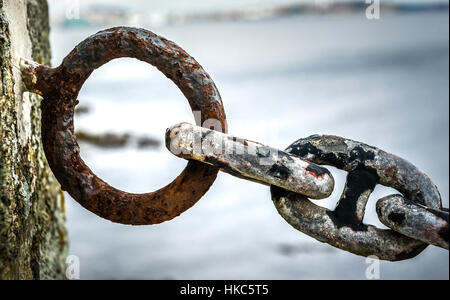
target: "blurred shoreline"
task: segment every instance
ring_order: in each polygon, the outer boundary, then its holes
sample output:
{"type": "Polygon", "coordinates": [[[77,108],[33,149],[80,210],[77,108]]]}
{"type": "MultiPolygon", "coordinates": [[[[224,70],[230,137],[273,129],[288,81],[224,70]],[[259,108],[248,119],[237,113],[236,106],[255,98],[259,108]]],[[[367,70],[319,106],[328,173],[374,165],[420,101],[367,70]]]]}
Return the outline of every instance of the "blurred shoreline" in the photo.
{"type": "MultiPolygon", "coordinates": [[[[327,14],[338,15],[359,13],[364,16],[366,9],[371,5],[361,1],[347,1],[317,0],[290,3],[264,4],[259,5],[208,9],[188,9],[180,9],[164,11],[158,11],[150,7],[143,6],[140,10],[133,9],[124,5],[112,4],[104,4],[93,1],[88,4],[83,2],[76,6],[59,6],[52,13],[52,26],[79,27],[121,24],[125,24],[156,27],[172,25],[182,25],[200,22],[247,21],[254,21],[299,15],[318,15],[327,14]]],[[[380,3],[380,12],[390,14],[409,13],[429,11],[448,11],[450,3],[442,1],[385,1],[380,3]]]]}

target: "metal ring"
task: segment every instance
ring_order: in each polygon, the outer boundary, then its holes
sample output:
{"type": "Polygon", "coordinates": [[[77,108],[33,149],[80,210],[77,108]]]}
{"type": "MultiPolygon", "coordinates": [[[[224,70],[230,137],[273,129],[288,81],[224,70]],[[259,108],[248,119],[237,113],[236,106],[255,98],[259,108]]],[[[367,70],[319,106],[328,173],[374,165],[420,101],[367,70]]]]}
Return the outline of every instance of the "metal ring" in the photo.
{"type": "Polygon", "coordinates": [[[92,72],[112,59],[123,57],[132,57],[146,62],[156,67],[179,87],[189,102],[192,111],[201,111],[201,122],[213,118],[220,121],[224,132],[226,132],[226,118],[220,95],[212,79],[192,57],[177,45],[147,30],[124,27],[118,27],[101,31],[84,40],[67,56],[59,67],[53,69],[40,66],[35,69],[36,76],[26,85],[32,85],[31,89],[43,95],[42,107],[42,136],[45,153],[50,167],[64,190],[84,207],[99,216],[118,223],[138,225],[159,223],[174,218],[195,204],[207,191],[214,181],[219,169],[199,162],[190,161],[180,175],[170,184],[154,192],[143,194],[127,193],[112,187],[95,175],[81,159],[79,148],[74,132],[73,116],[78,94],[83,84],[92,72]]]}
{"type": "Polygon", "coordinates": [[[348,172],[346,186],[338,204],[334,211],[315,205],[304,196],[273,186],[271,188],[272,199],[280,215],[293,227],[323,242],[358,255],[366,256],[375,255],[380,259],[395,261],[411,258],[417,255],[426,248],[428,244],[408,237],[390,229],[384,230],[371,225],[367,225],[362,222],[367,201],[376,184],[380,184],[397,189],[408,199],[433,209],[441,209],[441,197],[436,187],[426,175],[421,172],[414,166],[405,160],[376,148],[362,143],[335,136],[316,136],[296,141],[288,147],[286,151],[317,164],[331,165],[348,172]]]}

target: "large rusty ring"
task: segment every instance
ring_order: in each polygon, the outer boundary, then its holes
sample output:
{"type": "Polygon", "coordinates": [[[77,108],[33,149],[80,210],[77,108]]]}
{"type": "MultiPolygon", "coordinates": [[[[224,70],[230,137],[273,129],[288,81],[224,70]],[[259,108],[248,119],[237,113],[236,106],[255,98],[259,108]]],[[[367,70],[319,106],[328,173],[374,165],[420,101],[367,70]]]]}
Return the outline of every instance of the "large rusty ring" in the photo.
{"type": "MultiPolygon", "coordinates": [[[[335,136],[320,136],[316,135],[296,141],[287,148],[287,152],[298,156],[304,159],[320,165],[330,165],[348,172],[346,186],[337,206],[334,211],[316,205],[302,195],[285,190],[275,186],[271,187],[272,198],[279,213],[290,225],[306,234],[331,245],[358,255],[366,256],[375,255],[380,259],[394,261],[406,259],[414,257],[426,248],[428,244],[401,234],[391,229],[380,229],[374,226],[363,224],[365,207],[370,195],[377,184],[381,184],[398,190],[405,198],[425,206],[431,209],[441,209],[442,205],[439,192],[428,176],[421,172],[412,164],[401,158],[365,144],[335,136]]],[[[397,195],[390,195],[389,199],[397,197],[397,195]]]]}
{"type": "Polygon", "coordinates": [[[220,95],[212,79],[190,55],[174,43],[144,29],[118,27],[101,31],[84,40],[65,58],[58,68],[47,68],[40,65],[35,68],[35,77],[28,80],[27,87],[43,96],[42,107],[42,136],[45,153],[50,167],[63,189],[84,207],[99,216],[118,223],[139,225],[160,223],[172,219],[191,207],[205,194],[216,178],[219,169],[199,162],[189,161],[186,168],[173,182],[154,192],[143,194],[134,194],[121,191],[109,185],[94,174],[80,157],[80,151],[74,132],[74,109],[80,89],[86,80],[95,69],[115,58],[130,57],[144,61],[156,67],[179,87],[189,102],[192,111],[201,111],[201,123],[208,119],[215,119],[220,121],[224,132],[226,132],[226,118],[220,95]]]}

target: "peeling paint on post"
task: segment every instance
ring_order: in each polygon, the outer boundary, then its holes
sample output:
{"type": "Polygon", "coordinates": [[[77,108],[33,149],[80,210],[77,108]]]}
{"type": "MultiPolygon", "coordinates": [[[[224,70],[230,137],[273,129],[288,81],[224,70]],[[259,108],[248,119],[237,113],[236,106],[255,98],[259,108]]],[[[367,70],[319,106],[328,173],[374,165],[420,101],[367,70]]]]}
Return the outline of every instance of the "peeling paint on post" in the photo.
{"type": "Polygon", "coordinates": [[[64,279],[65,259],[67,248],[67,237],[64,213],[64,196],[59,187],[46,162],[40,138],[40,97],[24,93],[21,76],[18,67],[19,57],[24,57],[50,64],[49,28],[47,4],[45,0],[0,0],[0,206],[0,279],[64,279]]]}

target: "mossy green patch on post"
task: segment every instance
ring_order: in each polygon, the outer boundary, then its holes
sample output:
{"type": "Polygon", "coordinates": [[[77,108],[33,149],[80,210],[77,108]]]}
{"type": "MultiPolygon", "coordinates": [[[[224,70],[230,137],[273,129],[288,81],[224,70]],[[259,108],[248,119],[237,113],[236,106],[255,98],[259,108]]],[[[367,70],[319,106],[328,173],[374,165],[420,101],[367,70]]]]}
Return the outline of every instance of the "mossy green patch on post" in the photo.
{"type": "Polygon", "coordinates": [[[14,62],[18,53],[14,50],[29,44],[31,49],[26,49],[34,60],[49,66],[51,56],[49,41],[48,7],[45,0],[0,0],[0,279],[65,279],[65,259],[67,251],[67,236],[64,213],[64,196],[45,159],[40,136],[40,97],[31,94],[23,96],[17,92],[21,84],[21,79],[14,62]],[[17,30],[18,24],[26,24],[17,30]],[[16,44],[24,40],[23,46],[16,44]]]}

